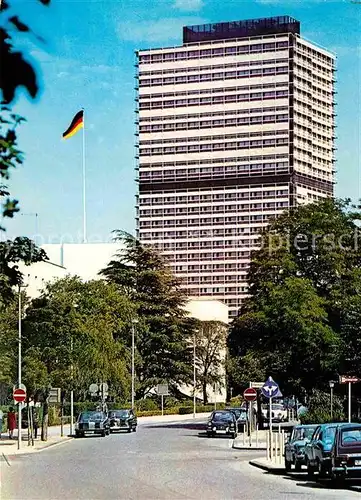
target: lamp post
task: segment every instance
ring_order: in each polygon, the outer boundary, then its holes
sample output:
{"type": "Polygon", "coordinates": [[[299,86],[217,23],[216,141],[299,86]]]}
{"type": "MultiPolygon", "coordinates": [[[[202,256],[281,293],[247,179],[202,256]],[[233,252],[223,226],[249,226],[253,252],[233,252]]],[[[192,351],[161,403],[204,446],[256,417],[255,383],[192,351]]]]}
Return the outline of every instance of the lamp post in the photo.
{"type": "Polygon", "coordinates": [[[196,414],[196,335],[194,331],[193,340],[193,418],[195,418],[196,414]]]}
{"type": "MultiPolygon", "coordinates": [[[[21,289],[26,288],[28,285],[19,284],[18,289],[18,386],[20,389],[22,382],[22,310],[21,289]]],[[[18,449],[22,448],[21,447],[21,441],[22,419],[22,403],[18,402],[18,449]]]]}
{"type": "Polygon", "coordinates": [[[138,322],[136,318],[132,319],[132,344],[131,365],[131,405],[133,410],[134,410],[134,406],[135,386],[135,326],[138,322]]]}
{"type": "Polygon", "coordinates": [[[330,382],[329,380],[330,394],[330,410],[331,420],[333,417],[333,391],[335,383],[331,380],[330,382]]]}

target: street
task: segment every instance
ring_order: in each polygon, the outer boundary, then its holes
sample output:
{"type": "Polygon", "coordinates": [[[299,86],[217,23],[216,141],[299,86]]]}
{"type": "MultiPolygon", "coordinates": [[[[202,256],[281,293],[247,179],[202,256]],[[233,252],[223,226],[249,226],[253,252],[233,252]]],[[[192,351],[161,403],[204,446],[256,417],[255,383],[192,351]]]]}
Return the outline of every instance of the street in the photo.
{"type": "Polygon", "coordinates": [[[359,493],[349,490],[334,490],[318,484],[309,482],[305,476],[295,478],[270,475],[249,465],[247,461],[264,455],[264,451],[244,451],[231,449],[232,440],[224,437],[209,439],[204,437],[199,420],[195,422],[191,420],[177,423],[145,424],[139,425],[136,433],[114,434],[108,437],[92,437],[74,440],[32,455],[18,455],[10,458],[9,463],[1,461],[2,477],[1,499],[6,500],[50,500],[65,499],[69,500],[132,499],[227,499],[272,500],[301,498],[330,500],[359,498],[359,493]]]}

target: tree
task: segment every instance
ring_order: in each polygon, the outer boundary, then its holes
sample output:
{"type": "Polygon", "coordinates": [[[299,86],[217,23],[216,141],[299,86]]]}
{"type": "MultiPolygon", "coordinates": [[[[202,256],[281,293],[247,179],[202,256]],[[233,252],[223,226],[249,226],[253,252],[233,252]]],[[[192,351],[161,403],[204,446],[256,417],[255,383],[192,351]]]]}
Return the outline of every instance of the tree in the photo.
{"type": "Polygon", "coordinates": [[[86,399],[90,383],[108,382],[112,395],[127,397],[129,393],[130,382],[129,377],[129,352],[127,345],[129,336],[128,319],[132,311],[132,306],[127,298],[120,294],[117,286],[100,280],[96,280],[84,283],[77,277],[68,277],[47,285],[42,295],[30,303],[23,326],[25,355],[24,379],[28,382],[30,394],[45,393],[48,386],[60,387],[68,392],[73,388],[78,399],[86,399]],[[34,373],[40,374],[34,377],[34,373]]]}
{"type": "Polygon", "coordinates": [[[0,302],[0,384],[7,387],[11,385],[16,380],[16,362],[18,326],[18,317],[17,302],[14,298],[8,301],[6,305],[0,302]]]}
{"type": "Polygon", "coordinates": [[[162,257],[151,247],[140,243],[137,239],[126,233],[120,231],[116,231],[115,241],[121,242],[124,247],[118,252],[116,256],[101,273],[109,281],[118,285],[121,291],[127,295],[135,306],[137,319],[136,336],[137,358],[136,362],[137,382],[137,396],[145,396],[157,383],[166,382],[175,385],[189,382],[192,373],[191,362],[191,354],[188,341],[193,331],[193,322],[188,318],[184,306],[186,302],[186,298],[180,287],[180,282],[172,273],[170,268],[162,257]]]}
{"type": "MultiPolygon", "coordinates": [[[[11,112],[10,106],[16,96],[16,92],[19,87],[25,87],[30,97],[34,99],[37,95],[39,88],[36,73],[31,63],[27,61],[22,52],[15,49],[13,33],[25,33],[34,37],[39,41],[44,41],[35,35],[29,27],[18,16],[13,13],[11,2],[7,0],[1,0],[0,57],[2,68],[0,83],[0,90],[2,95],[0,125],[0,181],[9,179],[11,170],[23,163],[23,154],[18,150],[16,128],[25,119],[11,112]]],[[[6,198],[2,205],[2,217],[13,217],[15,213],[19,211],[18,201],[9,197],[10,193],[6,185],[0,184],[0,199],[6,198]]],[[[44,5],[48,5],[51,0],[38,0],[44,5]]],[[[1,225],[0,230],[5,230],[1,225]]]]}
{"type": "Polygon", "coordinates": [[[323,388],[339,372],[350,373],[361,365],[361,354],[359,340],[359,321],[361,281],[361,235],[357,223],[361,218],[360,213],[347,201],[327,199],[317,203],[299,206],[280,216],[263,231],[261,248],[253,253],[249,272],[250,296],[245,302],[234,324],[229,344],[232,356],[236,356],[240,368],[245,359],[253,357],[262,370],[280,382],[285,390],[300,396],[311,392],[313,387],[323,388]],[[355,353],[351,360],[350,352],[355,353]]]}
{"type": "Polygon", "coordinates": [[[204,405],[208,403],[207,386],[215,384],[222,384],[225,373],[225,360],[227,340],[227,326],[220,322],[216,321],[198,321],[196,328],[196,356],[198,372],[197,379],[202,388],[204,405]]]}
{"type": "Polygon", "coordinates": [[[3,242],[0,242],[0,303],[2,302],[6,303],[14,297],[14,288],[22,283],[23,276],[18,267],[18,263],[21,262],[27,265],[42,261],[49,259],[48,258],[44,250],[37,247],[33,241],[26,237],[18,237],[13,240],[7,240],[3,242]]]}

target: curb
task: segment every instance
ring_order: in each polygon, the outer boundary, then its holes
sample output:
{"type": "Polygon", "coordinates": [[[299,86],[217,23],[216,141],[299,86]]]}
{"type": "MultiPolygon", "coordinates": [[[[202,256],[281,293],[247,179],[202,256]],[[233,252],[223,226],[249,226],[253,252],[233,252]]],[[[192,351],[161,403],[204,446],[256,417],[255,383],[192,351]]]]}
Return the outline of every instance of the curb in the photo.
{"type": "Polygon", "coordinates": [[[36,453],[40,453],[52,447],[55,447],[61,445],[70,441],[74,439],[73,437],[67,437],[60,441],[58,441],[54,443],[50,443],[40,448],[31,447],[27,448],[23,448],[20,450],[12,450],[5,454],[6,453],[1,453],[2,456],[6,462],[8,462],[8,458],[11,458],[22,455],[30,455],[36,453]]]}
{"type": "Polygon", "coordinates": [[[241,446],[235,445],[233,442],[232,448],[235,449],[243,450],[254,451],[260,450],[261,451],[266,451],[267,449],[267,447],[254,446],[254,447],[245,446],[239,445],[241,446]]]}
{"type": "Polygon", "coordinates": [[[73,437],[68,437],[64,438],[60,441],[53,443],[51,443],[37,450],[34,450],[34,452],[41,452],[50,448],[58,446],[68,442],[74,439],[73,437]]]}
{"type": "Polygon", "coordinates": [[[280,467],[274,467],[263,463],[256,460],[252,460],[248,462],[250,463],[249,464],[255,467],[274,475],[285,475],[285,469],[280,467]]]}

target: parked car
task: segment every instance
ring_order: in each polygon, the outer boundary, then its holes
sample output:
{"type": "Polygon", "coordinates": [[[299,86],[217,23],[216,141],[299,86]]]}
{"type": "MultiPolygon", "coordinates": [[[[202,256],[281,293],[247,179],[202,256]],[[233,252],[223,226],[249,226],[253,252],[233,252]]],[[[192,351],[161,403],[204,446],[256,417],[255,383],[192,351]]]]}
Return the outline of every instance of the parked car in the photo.
{"type": "Polygon", "coordinates": [[[329,467],[325,468],[325,473],[331,477],[335,481],[350,479],[361,479],[361,424],[345,424],[338,427],[335,434],[334,445],[331,452],[331,459],[328,463],[329,467]]]}
{"type": "Polygon", "coordinates": [[[75,437],[83,437],[89,434],[99,434],[103,437],[110,434],[110,430],[109,421],[108,417],[106,413],[101,411],[86,411],[79,414],[77,421],[75,425],[75,437]]]}
{"type": "Polygon", "coordinates": [[[137,426],[137,418],[133,410],[129,409],[120,409],[116,410],[110,410],[108,414],[110,425],[110,432],[112,433],[118,431],[125,430],[129,433],[133,431],[136,432],[137,426]]]}
{"type": "Polygon", "coordinates": [[[232,412],[235,416],[237,421],[237,432],[241,432],[243,431],[248,420],[248,414],[246,409],[241,407],[239,408],[235,408],[231,407],[233,408],[227,408],[224,410],[232,412]]]}
{"type": "Polygon", "coordinates": [[[235,415],[230,411],[221,410],[219,411],[213,411],[208,421],[207,426],[207,437],[213,437],[218,434],[230,435],[234,440],[237,436],[237,421],[235,415]]]}
{"type": "Polygon", "coordinates": [[[344,424],[336,423],[330,423],[318,425],[310,441],[305,445],[305,460],[306,462],[308,475],[312,477],[317,470],[321,476],[330,468],[331,458],[331,451],[333,446],[336,433],[338,427],[344,424]]]}
{"type": "Polygon", "coordinates": [[[293,464],[296,471],[301,471],[302,465],[306,465],[305,456],[305,448],[306,444],[310,441],[317,426],[318,425],[298,425],[292,428],[292,432],[288,441],[285,445],[284,455],[285,457],[285,465],[286,471],[290,471],[293,464]]]}

